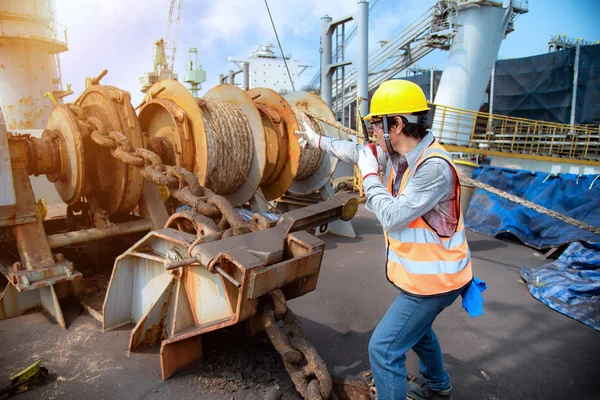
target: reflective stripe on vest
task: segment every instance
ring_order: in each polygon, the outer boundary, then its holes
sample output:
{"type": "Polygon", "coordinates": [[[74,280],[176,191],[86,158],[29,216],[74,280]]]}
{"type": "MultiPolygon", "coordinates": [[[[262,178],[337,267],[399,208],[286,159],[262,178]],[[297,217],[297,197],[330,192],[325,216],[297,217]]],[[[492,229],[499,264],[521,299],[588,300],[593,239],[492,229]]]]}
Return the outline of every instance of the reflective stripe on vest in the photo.
{"type": "Polygon", "coordinates": [[[457,232],[449,238],[441,238],[434,232],[427,228],[408,228],[400,232],[389,232],[388,236],[400,242],[432,243],[438,244],[449,250],[458,246],[466,242],[466,239],[464,230],[457,232]]]}
{"type": "MultiPolygon", "coordinates": [[[[460,288],[467,284],[472,278],[470,251],[468,245],[465,234],[462,214],[460,210],[460,185],[457,179],[455,188],[456,194],[456,206],[459,211],[459,216],[457,228],[454,234],[449,237],[442,237],[421,217],[410,223],[408,227],[402,231],[384,232],[388,248],[387,278],[395,285],[406,292],[425,296],[446,293],[460,288]]],[[[419,166],[427,159],[435,157],[445,159],[453,169],[458,178],[458,173],[449,155],[442,146],[435,142],[425,150],[417,162],[414,169],[407,169],[402,178],[398,195],[401,194],[419,166]]],[[[393,168],[388,168],[389,173],[387,183],[388,190],[392,193],[392,188],[395,172],[393,168]]]]}

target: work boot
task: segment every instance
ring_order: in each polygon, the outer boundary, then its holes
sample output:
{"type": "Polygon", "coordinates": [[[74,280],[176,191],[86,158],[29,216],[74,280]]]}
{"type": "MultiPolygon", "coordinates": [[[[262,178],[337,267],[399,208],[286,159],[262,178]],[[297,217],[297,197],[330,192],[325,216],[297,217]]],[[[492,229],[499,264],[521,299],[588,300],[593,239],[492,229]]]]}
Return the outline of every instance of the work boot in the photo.
{"type": "Polygon", "coordinates": [[[416,400],[452,400],[452,387],[451,385],[446,389],[439,391],[435,391],[429,388],[426,383],[419,384],[418,382],[414,381],[408,381],[407,384],[407,394],[408,398],[416,400]]]}

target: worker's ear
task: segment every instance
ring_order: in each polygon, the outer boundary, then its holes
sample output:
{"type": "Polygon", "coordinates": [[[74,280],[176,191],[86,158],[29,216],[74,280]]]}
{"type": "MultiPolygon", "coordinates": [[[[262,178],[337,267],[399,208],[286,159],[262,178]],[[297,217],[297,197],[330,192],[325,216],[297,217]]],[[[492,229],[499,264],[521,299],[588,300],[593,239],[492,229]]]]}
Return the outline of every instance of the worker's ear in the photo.
{"type": "Polygon", "coordinates": [[[402,132],[405,125],[403,120],[399,116],[395,116],[394,118],[395,124],[395,128],[394,126],[395,132],[393,133],[399,134],[402,132]]]}

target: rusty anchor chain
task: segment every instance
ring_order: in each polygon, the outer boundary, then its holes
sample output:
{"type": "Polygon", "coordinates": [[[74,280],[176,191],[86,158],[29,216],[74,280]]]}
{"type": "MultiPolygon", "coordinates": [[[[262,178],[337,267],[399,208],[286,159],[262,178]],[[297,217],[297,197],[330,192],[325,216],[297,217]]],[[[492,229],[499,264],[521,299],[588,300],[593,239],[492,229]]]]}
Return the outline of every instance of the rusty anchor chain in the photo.
{"type": "Polygon", "coordinates": [[[112,156],[123,163],[140,168],[143,177],[157,185],[167,187],[172,197],[184,204],[190,206],[193,212],[212,218],[221,218],[219,226],[223,231],[223,237],[242,235],[250,231],[249,225],[245,223],[228,201],[223,197],[200,185],[195,174],[181,167],[165,165],[159,155],[147,149],[135,147],[126,135],[117,131],[108,132],[100,120],[93,117],[87,117],[85,111],[79,107],[71,104],[69,108],[82,124],[92,127],[91,138],[97,145],[109,148],[112,156]]]}
{"type": "Polygon", "coordinates": [[[332,380],[323,361],[313,346],[309,343],[304,329],[298,319],[288,307],[282,291],[278,289],[270,293],[270,301],[265,302],[262,311],[262,322],[266,332],[276,350],[280,353],[286,369],[290,375],[298,392],[306,399],[313,400],[318,400],[336,398],[333,394],[332,380]]]}

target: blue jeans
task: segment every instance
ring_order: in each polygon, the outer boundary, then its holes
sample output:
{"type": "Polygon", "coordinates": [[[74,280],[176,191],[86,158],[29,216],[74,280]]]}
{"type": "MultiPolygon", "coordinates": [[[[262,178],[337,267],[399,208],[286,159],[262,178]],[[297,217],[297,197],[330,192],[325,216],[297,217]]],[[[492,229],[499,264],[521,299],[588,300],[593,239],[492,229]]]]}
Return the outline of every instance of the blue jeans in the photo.
{"type": "Polygon", "coordinates": [[[388,310],[374,331],[369,344],[369,354],[370,362],[379,400],[400,399],[405,400],[407,390],[405,360],[407,351],[413,349],[419,358],[419,371],[424,377],[429,388],[433,390],[443,390],[449,388],[449,376],[444,367],[441,349],[437,338],[432,329],[432,325],[436,317],[442,310],[451,305],[460,294],[459,290],[448,294],[432,297],[417,297],[402,292],[388,310]]]}

